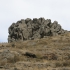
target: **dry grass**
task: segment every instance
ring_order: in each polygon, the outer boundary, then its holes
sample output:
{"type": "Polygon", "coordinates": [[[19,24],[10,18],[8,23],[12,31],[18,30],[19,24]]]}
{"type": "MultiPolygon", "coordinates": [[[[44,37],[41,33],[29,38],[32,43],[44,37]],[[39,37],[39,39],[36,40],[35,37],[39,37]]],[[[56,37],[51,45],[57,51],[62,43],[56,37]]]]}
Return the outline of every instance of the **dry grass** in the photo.
{"type": "MultiPolygon", "coordinates": [[[[30,40],[22,42],[15,42],[7,44],[2,48],[1,48],[0,52],[3,52],[1,50],[8,48],[9,48],[11,52],[15,52],[19,53],[20,56],[17,55],[13,58],[15,59],[9,59],[7,63],[14,63],[16,67],[20,66],[18,64],[18,62],[22,62],[19,64],[23,64],[21,65],[22,67],[20,68],[24,67],[22,65],[27,63],[30,62],[32,64],[37,63],[41,64],[42,63],[46,63],[47,65],[47,62],[52,64],[50,65],[51,64],[49,64],[47,68],[50,66],[51,68],[51,65],[53,65],[53,61],[54,63],[54,65],[56,68],[61,67],[70,67],[70,33],[68,33],[64,35],[61,35],[53,37],[49,37],[40,39],[30,40]],[[36,55],[36,58],[34,58],[28,57],[24,55],[27,51],[28,52],[32,53],[36,55]],[[54,56],[56,56],[56,59],[53,59],[54,56]]],[[[6,63],[1,64],[3,63],[1,62],[0,61],[1,65],[4,65],[6,63]]]]}

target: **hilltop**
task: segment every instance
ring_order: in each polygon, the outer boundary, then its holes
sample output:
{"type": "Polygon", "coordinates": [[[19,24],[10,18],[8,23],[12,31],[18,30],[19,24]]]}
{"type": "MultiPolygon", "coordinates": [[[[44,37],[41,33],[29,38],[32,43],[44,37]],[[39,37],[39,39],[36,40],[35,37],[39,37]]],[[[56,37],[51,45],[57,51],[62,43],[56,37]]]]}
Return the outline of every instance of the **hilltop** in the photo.
{"type": "Polygon", "coordinates": [[[70,32],[63,29],[60,24],[59,25],[57,21],[51,22],[51,20],[50,19],[38,18],[34,18],[32,19],[29,18],[25,19],[20,19],[22,20],[15,22],[17,23],[12,23],[12,24],[8,29],[9,34],[8,39],[8,43],[4,43],[0,44],[0,70],[70,70],[70,32]]]}
{"type": "Polygon", "coordinates": [[[60,24],[59,25],[57,21],[51,22],[51,19],[38,18],[34,18],[32,19],[28,18],[26,19],[22,19],[16,22],[17,23],[12,23],[12,24],[8,29],[9,34],[8,39],[9,44],[11,42],[17,41],[15,42],[20,41],[31,40],[43,38],[46,36],[55,36],[66,33],[67,31],[62,28],[60,24]]]}

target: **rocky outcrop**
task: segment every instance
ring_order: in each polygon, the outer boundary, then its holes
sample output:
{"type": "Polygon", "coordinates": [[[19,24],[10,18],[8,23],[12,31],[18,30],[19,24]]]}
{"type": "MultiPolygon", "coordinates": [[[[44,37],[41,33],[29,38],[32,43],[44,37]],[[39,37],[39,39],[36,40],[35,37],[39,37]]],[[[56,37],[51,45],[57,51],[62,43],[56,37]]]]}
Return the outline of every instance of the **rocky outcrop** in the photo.
{"type": "Polygon", "coordinates": [[[8,30],[9,34],[8,38],[8,42],[12,42],[22,40],[20,41],[28,40],[32,40],[38,38],[43,38],[45,36],[54,36],[65,33],[65,29],[64,31],[61,26],[60,27],[60,23],[59,25],[57,21],[55,21],[52,23],[50,19],[46,19],[46,20],[43,18],[38,18],[40,19],[34,18],[33,20],[29,18],[26,19],[24,20],[23,18],[22,20],[15,22],[17,23],[14,23],[10,26],[8,30]]]}

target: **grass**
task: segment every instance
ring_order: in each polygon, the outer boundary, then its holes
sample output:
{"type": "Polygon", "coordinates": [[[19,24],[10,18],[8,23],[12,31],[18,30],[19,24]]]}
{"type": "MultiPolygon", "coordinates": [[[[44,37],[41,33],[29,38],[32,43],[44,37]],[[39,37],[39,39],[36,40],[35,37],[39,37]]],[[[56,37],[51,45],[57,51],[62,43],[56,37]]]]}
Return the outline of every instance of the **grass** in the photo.
{"type": "MultiPolygon", "coordinates": [[[[47,65],[47,62],[50,63],[50,60],[52,65],[54,61],[54,66],[55,64],[56,68],[61,67],[70,67],[70,48],[69,50],[70,46],[70,33],[66,33],[68,34],[60,35],[53,37],[52,36],[50,37],[40,39],[30,40],[22,42],[19,42],[21,41],[6,44],[0,51],[1,53],[4,49],[9,48],[11,52],[15,52],[19,53],[20,56],[16,55],[15,55],[14,59],[9,59],[7,63],[14,63],[17,68],[18,66],[18,64],[16,63],[21,62],[22,63],[23,61],[24,64],[30,62],[33,64],[36,63],[46,63],[47,65]],[[23,55],[27,52],[30,52],[35,54],[36,56],[36,58],[30,58],[29,56],[29,58],[23,55]],[[52,56],[51,53],[56,54],[52,56]],[[51,60],[46,59],[48,58],[51,58],[51,60]],[[44,58],[42,57],[47,56],[44,58]]],[[[4,65],[6,63],[0,61],[1,65],[4,65]]]]}

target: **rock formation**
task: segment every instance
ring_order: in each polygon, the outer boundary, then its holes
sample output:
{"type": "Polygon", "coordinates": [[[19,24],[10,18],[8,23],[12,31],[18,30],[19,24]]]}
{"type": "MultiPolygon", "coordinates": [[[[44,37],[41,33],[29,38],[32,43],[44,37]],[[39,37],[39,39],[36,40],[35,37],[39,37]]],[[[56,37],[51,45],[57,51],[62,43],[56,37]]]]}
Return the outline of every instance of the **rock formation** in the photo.
{"type": "Polygon", "coordinates": [[[20,41],[28,40],[32,40],[38,38],[43,38],[45,36],[54,36],[65,33],[65,29],[64,31],[61,26],[60,27],[60,23],[59,25],[57,21],[55,21],[52,23],[50,19],[46,19],[46,20],[43,18],[38,18],[40,19],[34,18],[33,20],[29,18],[26,19],[24,20],[23,18],[22,20],[15,22],[17,23],[14,23],[10,26],[8,30],[9,34],[8,38],[8,42],[12,42],[22,40],[20,41]]]}

